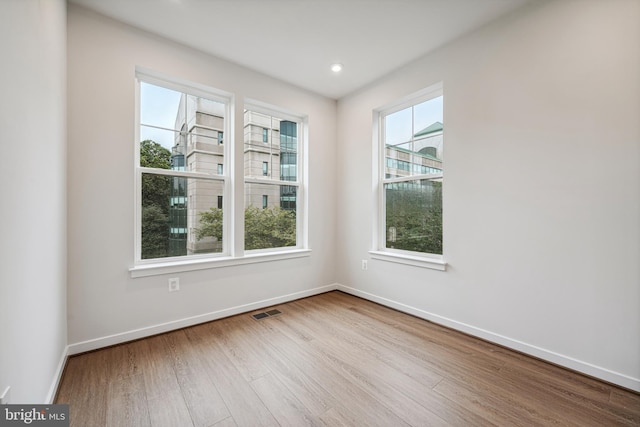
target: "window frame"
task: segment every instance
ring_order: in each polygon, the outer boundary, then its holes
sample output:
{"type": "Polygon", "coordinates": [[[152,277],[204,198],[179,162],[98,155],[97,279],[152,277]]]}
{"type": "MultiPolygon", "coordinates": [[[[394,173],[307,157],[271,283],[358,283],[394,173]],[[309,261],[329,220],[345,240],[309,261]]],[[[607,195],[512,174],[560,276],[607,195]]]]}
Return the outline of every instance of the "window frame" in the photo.
{"type": "MultiPolygon", "coordinates": [[[[244,105],[238,103],[233,93],[166,75],[146,68],[135,67],[135,101],[134,160],[134,261],[128,272],[132,278],[185,272],[307,257],[311,255],[311,250],[308,246],[307,209],[308,202],[306,196],[308,183],[306,148],[308,137],[308,117],[253,100],[246,99],[244,105]],[[244,191],[243,148],[242,117],[245,109],[274,114],[285,120],[295,121],[299,127],[298,166],[298,196],[297,245],[293,247],[274,248],[248,251],[244,250],[244,191]],[[140,167],[140,122],[141,82],[224,103],[225,113],[223,131],[218,133],[218,142],[223,148],[223,175],[217,175],[217,170],[210,173],[140,167]],[[223,252],[147,259],[141,259],[141,193],[143,173],[220,181],[224,182],[223,199],[223,252]],[[223,134],[227,142],[222,143],[223,134]]],[[[292,181],[270,181],[262,183],[291,185],[292,181]]],[[[215,200],[212,206],[218,206],[215,200]]]]}
{"type": "Polygon", "coordinates": [[[288,121],[296,123],[298,130],[297,134],[296,181],[289,181],[281,180],[279,171],[276,179],[271,172],[268,176],[248,177],[242,172],[244,182],[243,191],[248,183],[280,186],[297,186],[296,199],[296,246],[244,250],[246,255],[253,256],[269,255],[274,253],[290,251],[308,251],[308,201],[307,197],[308,181],[308,159],[307,155],[308,133],[308,116],[298,114],[282,108],[250,98],[246,98],[243,107],[243,111],[250,111],[288,121]]]}
{"type": "MultiPolygon", "coordinates": [[[[223,132],[228,134],[230,123],[229,117],[231,113],[232,96],[227,93],[201,85],[165,78],[154,73],[136,70],[135,78],[136,90],[136,123],[134,147],[135,186],[134,197],[135,208],[134,259],[134,267],[148,265],[172,263],[176,262],[221,257],[230,255],[231,247],[227,237],[231,229],[231,214],[223,211],[223,231],[222,252],[165,257],[161,258],[142,259],[141,248],[142,210],[141,201],[142,175],[146,173],[156,175],[213,181],[219,181],[223,183],[223,198],[229,197],[231,193],[231,177],[227,174],[208,173],[188,170],[157,169],[140,166],[140,129],[142,125],[140,116],[141,102],[141,84],[144,83],[161,87],[185,94],[217,102],[223,103],[225,107],[225,118],[223,128],[223,132]]],[[[223,171],[230,169],[224,165],[229,163],[231,156],[229,144],[221,144],[223,150],[223,171]]]]}
{"type": "MultiPolygon", "coordinates": [[[[386,162],[387,164],[385,137],[385,117],[402,110],[444,95],[443,84],[440,82],[396,101],[373,110],[372,123],[373,144],[372,155],[374,213],[371,250],[368,252],[373,259],[445,271],[447,264],[443,246],[443,255],[403,250],[386,247],[386,211],[385,184],[397,182],[405,182],[426,179],[430,180],[439,178],[443,178],[444,174],[417,174],[404,177],[386,178],[386,162]]],[[[444,178],[443,180],[443,195],[444,193],[444,178]]]]}

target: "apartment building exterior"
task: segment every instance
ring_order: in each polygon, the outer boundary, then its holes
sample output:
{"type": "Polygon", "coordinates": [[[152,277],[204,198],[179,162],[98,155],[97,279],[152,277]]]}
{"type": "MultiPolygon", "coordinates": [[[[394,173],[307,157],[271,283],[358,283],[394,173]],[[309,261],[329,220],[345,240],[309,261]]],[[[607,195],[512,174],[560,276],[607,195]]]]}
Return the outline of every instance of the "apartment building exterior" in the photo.
{"type": "MultiPolygon", "coordinates": [[[[273,185],[270,180],[296,181],[298,160],[298,124],[262,113],[246,110],[244,114],[244,177],[253,182],[245,183],[245,208],[251,206],[265,209],[278,207],[282,209],[295,211],[297,186],[273,185]]],[[[225,105],[218,102],[182,94],[175,122],[176,135],[171,152],[171,170],[185,170],[223,176],[225,172],[224,149],[224,123],[225,105]]],[[[214,207],[223,209],[224,201],[224,181],[172,177],[169,213],[170,240],[169,245],[170,256],[187,255],[222,251],[222,242],[211,236],[198,238],[196,231],[200,225],[200,215],[214,207]]]]}

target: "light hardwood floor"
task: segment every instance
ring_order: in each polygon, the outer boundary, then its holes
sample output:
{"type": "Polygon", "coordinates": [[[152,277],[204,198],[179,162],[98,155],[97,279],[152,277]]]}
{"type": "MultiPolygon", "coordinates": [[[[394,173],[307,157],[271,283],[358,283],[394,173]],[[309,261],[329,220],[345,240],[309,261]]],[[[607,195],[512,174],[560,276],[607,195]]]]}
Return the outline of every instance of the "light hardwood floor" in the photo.
{"type": "Polygon", "coordinates": [[[76,356],[69,358],[55,403],[70,403],[71,426],[206,426],[431,426],[529,426],[533,425],[588,426],[640,425],[640,395],[569,371],[382,306],[336,291],[276,306],[282,313],[257,321],[248,313],[76,356]]]}

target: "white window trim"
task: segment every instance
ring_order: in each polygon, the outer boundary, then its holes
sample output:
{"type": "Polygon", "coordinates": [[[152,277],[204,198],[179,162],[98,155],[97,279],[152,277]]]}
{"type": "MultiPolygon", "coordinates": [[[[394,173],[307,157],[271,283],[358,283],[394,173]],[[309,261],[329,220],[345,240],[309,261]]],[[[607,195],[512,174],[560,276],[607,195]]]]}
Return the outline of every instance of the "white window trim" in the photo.
{"type": "Polygon", "coordinates": [[[131,278],[136,278],[193,271],[208,269],[229,267],[243,265],[258,263],[279,261],[307,257],[311,255],[311,249],[294,249],[292,250],[284,250],[264,252],[265,250],[245,252],[242,257],[225,256],[201,258],[197,259],[191,258],[187,260],[181,258],[185,257],[173,258],[169,261],[158,262],[146,264],[142,264],[131,267],[129,270],[131,278]]]}
{"type": "Polygon", "coordinates": [[[404,253],[401,251],[396,251],[389,249],[382,250],[373,250],[369,251],[371,258],[396,263],[444,271],[446,270],[447,263],[442,256],[434,255],[431,257],[426,254],[423,256],[415,256],[416,252],[408,252],[404,253]]]}
{"type": "Polygon", "coordinates": [[[134,278],[207,269],[286,260],[311,256],[311,251],[308,246],[308,201],[306,196],[308,183],[308,159],[306,155],[308,136],[308,116],[300,115],[256,100],[247,100],[242,106],[232,93],[185,81],[136,66],[135,102],[135,134],[134,153],[135,171],[134,216],[135,231],[134,236],[134,265],[129,268],[130,276],[134,278]],[[244,251],[244,210],[238,207],[244,205],[243,198],[238,196],[244,193],[244,186],[243,151],[243,143],[223,144],[224,150],[223,175],[187,171],[163,170],[141,167],[139,147],[140,139],[140,81],[200,97],[225,103],[226,109],[223,133],[227,141],[237,141],[235,134],[242,135],[243,123],[242,119],[244,109],[278,116],[278,118],[298,123],[298,180],[294,182],[287,181],[246,178],[246,182],[252,182],[276,185],[292,185],[297,187],[297,231],[298,241],[295,247],[274,248],[244,251]],[[223,239],[223,253],[215,253],[141,260],[141,211],[139,191],[141,187],[141,177],[144,172],[165,175],[224,181],[223,199],[228,207],[224,216],[223,235],[234,237],[223,239]]]}
{"type": "Polygon", "coordinates": [[[440,82],[408,96],[374,110],[372,120],[373,124],[372,131],[372,168],[373,172],[372,183],[373,217],[372,248],[369,253],[373,259],[442,271],[446,271],[447,263],[443,255],[398,250],[385,247],[385,238],[386,234],[384,218],[385,214],[383,183],[409,180],[441,178],[443,174],[416,175],[404,178],[385,180],[385,148],[383,144],[382,132],[383,128],[382,117],[407,108],[443,94],[443,84],[440,82]]]}

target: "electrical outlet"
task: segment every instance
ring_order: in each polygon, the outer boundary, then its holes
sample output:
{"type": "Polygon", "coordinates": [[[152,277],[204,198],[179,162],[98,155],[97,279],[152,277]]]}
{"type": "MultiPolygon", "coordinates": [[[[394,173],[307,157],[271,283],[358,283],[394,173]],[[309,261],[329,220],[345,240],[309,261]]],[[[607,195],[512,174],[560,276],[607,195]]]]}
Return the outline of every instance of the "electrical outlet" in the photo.
{"type": "Polygon", "coordinates": [[[7,386],[3,393],[0,396],[0,404],[9,404],[10,402],[10,388],[11,387],[7,386]]]}
{"type": "Polygon", "coordinates": [[[362,260],[362,270],[367,270],[368,268],[368,261],[366,260],[362,260]]]}
{"type": "Polygon", "coordinates": [[[181,290],[180,289],[180,285],[179,278],[170,278],[169,280],[168,278],[169,288],[169,292],[173,292],[181,290]]]}

